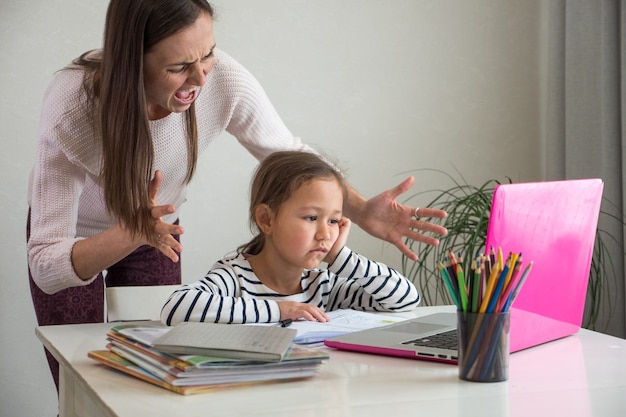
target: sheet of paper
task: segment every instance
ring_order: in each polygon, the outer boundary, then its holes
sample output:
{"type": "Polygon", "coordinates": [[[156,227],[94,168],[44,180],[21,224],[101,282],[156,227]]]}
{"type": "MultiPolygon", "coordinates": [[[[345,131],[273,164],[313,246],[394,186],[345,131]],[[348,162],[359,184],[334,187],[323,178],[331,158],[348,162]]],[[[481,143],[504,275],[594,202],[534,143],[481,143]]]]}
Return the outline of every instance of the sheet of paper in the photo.
{"type": "Polygon", "coordinates": [[[292,322],[290,326],[297,330],[297,334],[293,341],[295,343],[307,345],[317,345],[322,343],[324,339],[346,333],[388,325],[408,319],[405,317],[352,310],[337,310],[326,313],[331,318],[330,322],[324,323],[300,320],[292,322]]]}

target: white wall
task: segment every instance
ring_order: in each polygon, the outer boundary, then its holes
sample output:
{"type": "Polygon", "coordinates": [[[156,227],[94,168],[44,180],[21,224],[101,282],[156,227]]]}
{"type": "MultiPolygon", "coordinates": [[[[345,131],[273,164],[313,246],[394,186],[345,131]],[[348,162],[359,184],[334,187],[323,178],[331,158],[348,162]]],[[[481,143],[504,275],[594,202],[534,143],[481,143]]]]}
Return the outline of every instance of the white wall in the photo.
{"type": "MultiPolygon", "coordinates": [[[[420,168],[458,169],[470,183],[508,176],[517,181],[541,179],[540,21],[541,7],[539,0],[522,2],[441,0],[420,1],[328,0],[219,0],[214,3],[219,15],[215,30],[218,45],[248,67],[261,81],[283,118],[295,134],[339,160],[353,185],[366,196],[372,196],[402,181],[409,171],[420,168]]],[[[0,136],[4,149],[0,156],[0,208],[5,218],[0,248],[0,318],[0,416],[53,416],[57,414],[56,394],[39,341],[34,337],[35,318],[27,282],[25,241],[26,187],[28,174],[34,158],[38,117],[42,95],[54,72],[84,50],[100,47],[106,0],[0,0],[0,136]]],[[[201,164],[180,220],[184,226],[183,281],[199,279],[212,262],[248,238],[246,218],[249,175],[256,162],[226,134],[201,157],[201,164]]],[[[401,258],[398,251],[356,230],[352,233],[349,245],[363,254],[399,267],[401,258]]],[[[443,176],[421,172],[410,194],[425,188],[450,185],[443,176]]]]}

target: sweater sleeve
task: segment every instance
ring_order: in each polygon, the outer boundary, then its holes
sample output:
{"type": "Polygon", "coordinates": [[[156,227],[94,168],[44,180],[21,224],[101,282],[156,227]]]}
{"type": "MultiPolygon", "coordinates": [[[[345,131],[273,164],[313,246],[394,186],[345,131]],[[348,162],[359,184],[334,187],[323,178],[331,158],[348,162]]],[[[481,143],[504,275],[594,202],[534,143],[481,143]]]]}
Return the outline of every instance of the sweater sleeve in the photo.
{"type": "Polygon", "coordinates": [[[329,271],[336,276],[328,302],[327,311],[331,311],[339,309],[351,309],[396,312],[412,310],[420,303],[420,296],[415,286],[406,278],[393,269],[382,263],[369,260],[344,246],[334,261],[329,267],[329,271]]]}
{"type": "Polygon", "coordinates": [[[170,296],[161,311],[161,321],[167,325],[175,325],[183,321],[225,323],[264,323],[278,321],[280,317],[280,311],[276,301],[256,297],[252,294],[244,296],[249,293],[249,289],[242,289],[239,279],[243,274],[245,280],[252,281],[256,279],[250,269],[242,269],[236,258],[233,260],[220,260],[209,271],[204,278],[194,283],[184,285],[170,296]]]}
{"type": "MultiPolygon", "coordinates": [[[[34,281],[44,292],[51,294],[72,286],[82,286],[90,284],[96,277],[84,281],[77,276],[71,263],[71,254],[74,244],[81,239],[76,232],[78,205],[88,172],[86,165],[77,162],[77,154],[72,152],[73,144],[68,145],[68,141],[75,141],[86,153],[89,149],[89,135],[83,135],[82,127],[87,130],[89,125],[76,102],[71,97],[75,94],[82,78],[77,71],[61,71],[44,96],[39,132],[39,140],[36,160],[30,185],[31,225],[31,232],[27,247],[29,265],[34,281]]],[[[100,155],[92,155],[96,160],[100,155]]]]}

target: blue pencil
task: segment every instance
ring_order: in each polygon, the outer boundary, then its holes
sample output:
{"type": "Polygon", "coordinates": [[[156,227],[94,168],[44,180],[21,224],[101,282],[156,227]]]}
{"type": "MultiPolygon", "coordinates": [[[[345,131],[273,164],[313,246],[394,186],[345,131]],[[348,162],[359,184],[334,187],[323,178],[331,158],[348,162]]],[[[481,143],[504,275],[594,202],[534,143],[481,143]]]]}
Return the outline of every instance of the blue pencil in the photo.
{"type": "Polygon", "coordinates": [[[520,291],[522,286],[527,278],[529,274],[533,264],[532,260],[526,267],[522,275],[517,283],[515,288],[509,296],[503,306],[502,311],[504,312],[508,310],[520,291]]]}

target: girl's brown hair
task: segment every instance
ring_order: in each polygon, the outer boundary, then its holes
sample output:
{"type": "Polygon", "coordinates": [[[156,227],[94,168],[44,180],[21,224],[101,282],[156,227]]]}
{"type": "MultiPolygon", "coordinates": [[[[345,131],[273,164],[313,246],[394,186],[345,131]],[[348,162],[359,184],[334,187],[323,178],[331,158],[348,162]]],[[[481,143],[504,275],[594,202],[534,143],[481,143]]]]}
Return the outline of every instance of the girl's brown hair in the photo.
{"type": "Polygon", "coordinates": [[[279,151],[273,153],[260,163],[255,172],[250,189],[249,223],[251,231],[257,235],[249,242],[239,247],[237,252],[253,255],[258,254],[262,249],[265,243],[265,235],[261,233],[255,220],[255,212],[257,207],[262,204],[266,204],[277,214],[282,203],[290,198],[294,192],[304,184],[315,179],[321,179],[336,180],[342,189],[344,201],[347,197],[347,185],[343,176],[339,170],[320,156],[311,152],[299,151],[279,151]]]}
{"type": "MultiPolygon", "coordinates": [[[[84,85],[92,111],[95,129],[101,133],[103,154],[101,178],[106,206],[109,212],[134,235],[141,234],[155,240],[151,212],[150,189],[154,157],[154,152],[146,105],[143,74],[143,64],[144,54],[160,41],[193,24],[201,13],[206,13],[213,17],[213,9],[206,0],[110,0],[106,18],[103,49],[99,52],[87,52],[74,61],[74,65],[85,69],[84,85]]],[[[188,160],[186,181],[190,182],[196,167],[198,151],[197,128],[194,104],[185,112],[188,160]]]]}

